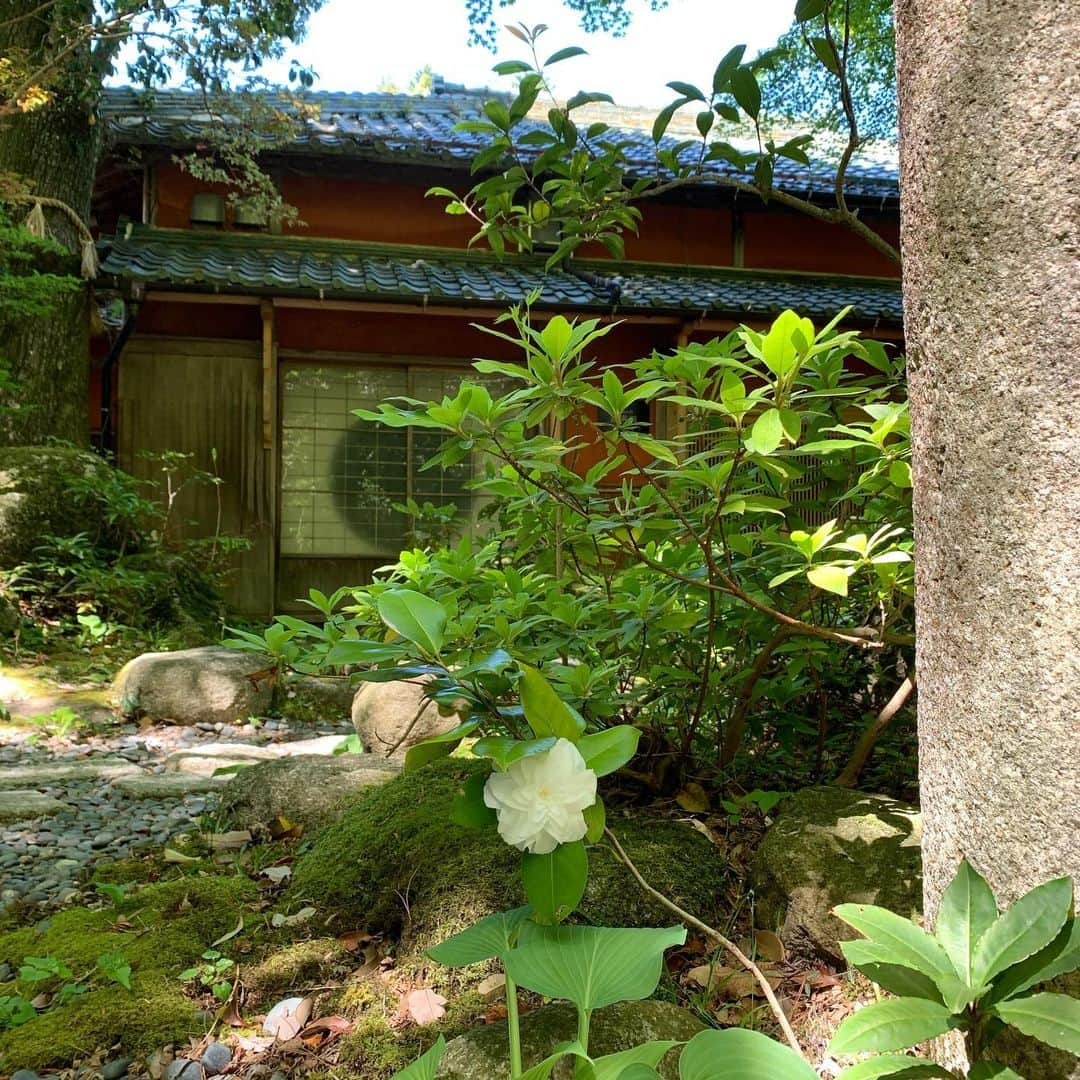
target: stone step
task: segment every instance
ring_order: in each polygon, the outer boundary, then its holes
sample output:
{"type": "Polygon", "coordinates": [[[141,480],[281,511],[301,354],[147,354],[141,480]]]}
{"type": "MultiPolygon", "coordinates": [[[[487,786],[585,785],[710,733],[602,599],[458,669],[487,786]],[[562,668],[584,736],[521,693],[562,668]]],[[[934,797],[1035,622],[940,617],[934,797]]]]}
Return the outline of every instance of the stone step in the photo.
{"type": "Polygon", "coordinates": [[[179,773],[148,774],[120,777],[112,782],[111,787],[132,798],[139,799],[159,799],[180,798],[186,795],[207,793],[220,788],[222,784],[228,781],[228,776],[216,777],[177,772],[179,773]]]}
{"type": "Polygon", "coordinates": [[[193,774],[206,777],[212,776],[216,770],[237,765],[246,765],[288,757],[309,755],[328,756],[344,741],[344,736],[333,735],[309,739],[286,742],[265,746],[258,746],[235,743],[212,743],[173,752],[165,760],[166,771],[193,774]]]}
{"type": "Polygon", "coordinates": [[[138,766],[123,758],[104,756],[67,761],[57,761],[45,763],[28,763],[0,768],[0,790],[16,790],[46,786],[69,782],[82,782],[96,780],[112,780],[125,776],[141,775],[142,771],[138,766]]]}
{"type": "Polygon", "coordinates": [[[34,790],[0,790],[0,824],[7,824],[56,814],[68,808],[66,804],[50,796],[34,790]]]}

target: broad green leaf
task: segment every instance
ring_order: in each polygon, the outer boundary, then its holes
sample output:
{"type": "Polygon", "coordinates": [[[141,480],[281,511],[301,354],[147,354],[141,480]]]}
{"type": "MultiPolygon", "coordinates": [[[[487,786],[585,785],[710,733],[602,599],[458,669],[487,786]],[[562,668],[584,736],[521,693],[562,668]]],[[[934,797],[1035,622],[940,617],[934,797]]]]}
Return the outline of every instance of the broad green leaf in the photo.
{"type": "Polygon", "coordinates": [[[567,59],[583,55],[587,55],[587,51],[583,48],[579,46],[569,46],[559,50],[548,57],[544,63],[544,67],[549,66],[567,59]]]}
{"type": "Polygon", "coordinates": [[[1025,960],[1001,973],[994,981],[988,1000],[993,1003],[1016,995],[1038,984],[1080,968],[1080,919],[1074,918],[1068,920],[1055,939],[1046,947],[1025,960]]]}
{"type": "Polygon", "coordinates": [[[897,1080],[924,1080],[924,1078],[942,1078],[942,1080],[954,1080],[953,1074],[930,1061],[905,1055],[888,1054],[878,1056],[849,1067],[840,1074],[839,1080],[880,1080],[887,1077],[897,1080]]]}
{"type": "Polygon", "coordinates": [[[443,645],[447,616],[442,606],[425,595],[409,590],[391,590],[380,594],[377,603],[378,613],[383,622],[400,635],[413,643],[429,655],[438,655],[443,645]]]}
{"type": "Polygon", "coordinates": [[[524,906],[486,917],[460,933],[454,935],[430,949],[427,955],[437,962],[450,967],[461,967],[504,955],[512,948],[521,924],[531,913],[531,907],[524,906]]]}
{"type": "Polygon", "coordinates": [[[935,936],[946,952],[960,977],[970,985],[974,985],[973,966],[976,944],[998,917],[998,911],[994,894],[988,883],[965,859],[960,864],[953,880],[942,895],[937,917],[935,936]]]}
{"type": "Polygon", "coordinates": [[[1015,902],[982,936],[977,945],[973,962],[973,981],[976,986],[985,986],[999,973],[1031,956],[1053,941],[1064,925],[1072,905],[1073,887],[1071,878],[1063,877],[1040,885],[1015,902]]]}
{"type": "Polygon", "coordinates": [[[589,843],[597,843],[603,835],[606,823],[606,811],[603,801],[598,797],[595,803],[583,812],[587,827],[585,840],[589,843]]]}
{"type": "Polygon", "coordinates": [[[640,730],[630,725],[618,725],[593,734],[582,736],[578,742],[578,749],[585,761],[586,765],[600,777],[609,775],[631,760],[636,752],[641,733],[640,730]]]}
{"type": "Polygon", "coordinates": [[[986,1060],[975,1063],[968,1072],[968,1080],[1024,1080],[1021,1076],[1009,1067],[996,1062],[986,1060]]]}
{"type": "Polygon", "coordinates": [[[659,1073],[653,1067],[643,1064],[636,1064],[628,1067],[618,1074],[618,1080],[662,1080],[659,1073]]]}
{"type": "Polygon", "coordinates": [[[733,72],[730,79],[731,91],[739,105],[752,119],[756,120],[761,109],[761,93],[755,74],[747,67],[740,67],[733,72]]]}
{"type": "Polygon", "coordinates": [[[526,719],[535,734],[540,738],[548,737],[565,738],[576,743],[584,731],[585,725],[581,716],[561,699],[549,682],[539,671],[526,665],[522,665],[523,674],[518,687],[526,719]]]}
{"type": "Polygon", "coordinates": [[[414,1062],[399,1072],[395,1074],[394,1080],[434,1080],[438,1066],[446,1048],[446,1041],[444,1036],[440,1035],[437,1041],[430,1049],[414,1062]]]}
{"type": "Polygon", "coordinates": [[[484,803],[484,789],[487,779],[487,775],[476,775],[469,778],[458,793],[451,805],[450,814],[451,821],[463,827],[473,829],[482,829],[497,826],[497,813],[484,803]]]}
{"type": "Polygon", "coordinates": [[[562,844],[549,854],[528,854],[523,855],[522,874],[525,892],[538,920],[556,922],[566,918],[577,906],[584,894],[588,876],[588,858],[583,841],[562,844]]]}
{"type": "Polygon", "coordinates": [[[491,758],[504,770],[520,758],[546,753],[554,746],[557,740],[554,736],[532,740],[517,740],[508,736],[492,735],[485,736],[472,745],[471,750],[474,756],[484,758],[491,758]]]}
{"type": "Polygon", "coordinates": [[[755,421],[751,429],[751,438],[756,452],[767,455],[772,453],[779,447],[784,435],[784,427],[780,411],[776,409],[769,409],[760,415],[755,421]]]}
{"type": "Polygon", "coordinates": [[[829,1045],[830,1055],[850,1054],[868,1051],[887,1051],[903,1049],[943,1034],[951,1029],[958,1021],[946,1006],[920,998],[902,998],[885,1000],[866,1006],[843,1021],[829,1045]]]}
{"type": "MultiPolygon", "coordinates": [[[[342,666],[350,664],[375,664],[402,658],[405,654],[403,647],[397,643],[390,644],[358,639],[347,639],[336,642],[327,653],[326,662],[328,666],[342,666]]],[[[394,668],[378,669],[378,673],[386,672],[386,676],[377,678],[375,672],[362,672],[362,677],[367,681],[390,681],[407,678],[405,674],[388,674],[398,670],[394,668]]]]}
{"type": "Polygon", "coordinates": [[[895,962],[922,972],[937,982],[940,976],[947,975],[955,978],[956,974],[947,955],[938,942],[913,922],[883,908],[860,904],[844,904],[834,909],[834,914],[844,922],[865,935],[872,941],[889,947],[895,957],[895,962]]]}
{"type": "Polygon", "coordinates": [[[557,1065],[569,1054],[587,1061],[587,1054],[577,1041],[570,1043],[565,1043],[557,1047],[553,1053],[521,1074],[521,1080],[548,1080],[557,1065]]]}
{"type": "Polygon", "coordinates": [[[664,950],[685,943],[686,932],[683,927],[656,929],[633,929],[583,926],[539,926],[525,922],[517,948],[507,954],[504,961],[507,974],[520,985],[548,997],[570,1000],[580,1008],[594,1009],[626,1000],[642,1000],[654,993],[661,974],[664,950]]]}
{"type": "Polygon", "coordinates": [[[847,567],[827,564],[813,567],[807,571],[807,577],[811,584],[828,592],[847,597],[850,577],[847,567]]]}
{"type": "Polygon", "coordinates": [[[655,1068],[669,1051],[682,1044],[671,1040],[658,1040],[644,1043],[625,1051],[601,1056],[582,1068],[579,1080],[621,1080],[629,1074],[632,1080],[634,1074],[644,1078],[650,1075],[656,1076],[655,1068]]]}
{"type": "Polygon", "coordinates": [[[865,975],[884,989],[900,997],[918,997],[944,1004],[941,990],[931,978],[920,971],[898,962],[897,955],[888,946],[864,939],[853,941],[841,942],[840,947],[845,958],[865,975]]]}
{"type": "Polygon", "coordinates": [[[997,1016],[1023,1033],[1049,1045],[1080,1057],[1080,1000],[1066,994],[1043,992],[1026,997],[1012,999],[996,1004],[992,1010],[997,1016]]]}
{"type": "Polygon", "coordinates": [[[449,755],[460,741],[479,727],[481,721],[481,717],[473,717],[448,731],[432,737],[410,747],[406,753],[403,771],[407,774],[414,772],[430,762],[449,755]]]}
{"type": "Polygon", "coordinates": [[[568,320],[562,315],[555,315],[547,323],[540,333],[540,340],[545,352],[552,361],[557,362],[563,358],[573,336],[573,329],[568,320]]]}
{"type": "Polygon", "coordinates": [[[818,1080],[816,1071],[788,1047],[759,1032],[738,1028],[723,1030],[710,1029],[699,1033],[688,1042],[681,1055],[679,1064],[680,1080],[746,1080],[759,1078],[771,1080],[818,1080]]]}

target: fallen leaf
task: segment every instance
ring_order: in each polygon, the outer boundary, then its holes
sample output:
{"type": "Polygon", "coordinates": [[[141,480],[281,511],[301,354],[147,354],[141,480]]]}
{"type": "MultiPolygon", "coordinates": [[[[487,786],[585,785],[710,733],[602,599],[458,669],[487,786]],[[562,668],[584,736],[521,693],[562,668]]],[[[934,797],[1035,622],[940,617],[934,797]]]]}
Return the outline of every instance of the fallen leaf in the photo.
{"type": "Polygon", "coordinates": [[[303,833],[303,824],[295,823],[283,815],[272,820],[267,826],[267,830],[274,840],[299,838],[303,833]]]}
{"type": "Polygon", "coordinates": [[[274,1042],[274,1037],[256,1036],[247,1036],[236,1034],[235,1037],[237,1044],[242,1050],[249,1052],[260,1053],[268,1049],[274,1042]]]}
{"type": "Polygon", "coordinates": [[[267,1015],[263,1024],[263,1030],[279,1042],[294,1039],[306,1025],[310,1017],[313,1003],[311,998],[292,997],[278,1002],[267,1015]]]}
{"type": "Polygon", "coordinates": [[[216,852],[240,850],[252,841],[252,833],[245,829],[218,833],[208,834],[207,839],[212,851],[216,852]]]}
{"type": "Polygon", "coordinates": [[[690,813],[702,813],[708,811],[710,805],[708,796],[704,788],[698,782],[689,782],[676,795],[676,800],[680,807],[690,813]]]}
{"type": "Polygon", "coordinates": [[[246,1026],[246,1022],[240,1014],[238,1008],[236,1000],[236,995],[234,994],[218,1014],[220,1020],[224,1023],[232,1027],[239,1027],[246,1026]]]}
{"type": "Polygon", "coordinates": [[[373,937],[365,931],[359,930],[355,930],[339,935],[337,940],[344,948],[350,952],[356,952],[374,941],[373,937]]]}
{"type": "Polygon", "coordinates": [[[484,1015],[486,1023],[494,1023],[508,1019],[507,1005],[500,1003],[489,1006],[484,1015]]]}
{"type": "Polygon", "coordinates": [[[199,861],[197,858],[185,855],[180,852],[170,848],[165,848],[163,857],[164,863],[184,864],[193,863],[199,861]]]}
{"type": "Polygon", "coordinates": [[[37,1010],[43,1010],[48,1008],[52,1000],[52,995],[42,992],[31,999],[30,1003],[33,1008],[37,1010]]]}
{"type": "Polygon", "coordinates": [[[447,999],[429,989],[419,989],[409,993],[406,1000],[406,1007],[409,1015],[415,1023],[422,1026],[435,1022],[444,1016],[447,999]]]}
{"type": "Polygon", "coordinates": [[[211,943],[210,948],[214,948],[219,945],[228,941],[237,936],[244,929],[244,921],[242,916],[240,916],[236,927],[231,931],[223,935],[211,943]]]}
{"type": "Polygon", "coordinates": [[[782,963],[786,958],[786,949],[780,937],[772,931],[764,930],[757,930],[754,936],[754,940],[757,955],[763,959],[771,962],[782,963]]]}
{"type": "Polygon", "coordinates": [[[301,1039],[308,1039],[314,1035],[323,1034],[324,1040],[351,1032],[355,1026],[353,1022],[339,1015],[331,1015],[311,1021],[300,1033],[301,1039]]]}
{"type": "Polygon", "coordinates": [[[275,884],[280,884],[291,877],[292,871],[290,866],[285,865],[281,866],[271,866],[260,871],[261,875],[267,878],[275,884]]]}
{"type": "Polygon", "coordinates": [[[294,926],[302,924],[310,920],[316,913],[315,907],[305,907],[293,915],[285,915],[281,913],[274,913],[271,918],[271,924],[273,928],[279,928],[287,926],[294,926]]]}
{"type": "Polygon", "coordinates": [[[505,992],[506,982],[506,977],[502,974],[493,974],[484,979],[477,987],[477,992],[482,999],[486,1002],[496,999],[503,996],[505,992]]]}
{"type": "Polygon", "coordinates": [[[708,826],[702,820],[695,818],[682,819],[687,822],[709,840],[713,845],[718,847],[722,846],[720,841],[708,826]]]}

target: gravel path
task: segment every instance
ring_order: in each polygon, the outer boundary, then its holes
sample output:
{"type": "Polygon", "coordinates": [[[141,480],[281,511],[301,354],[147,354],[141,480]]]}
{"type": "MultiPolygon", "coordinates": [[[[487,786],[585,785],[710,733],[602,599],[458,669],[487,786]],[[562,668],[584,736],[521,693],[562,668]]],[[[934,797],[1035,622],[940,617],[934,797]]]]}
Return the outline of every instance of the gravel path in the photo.
{"type": "Polygon", "coordinates": [[[176,761],[167,766],[169,755],[214,745],[219,756],[234,747],[241,753],[289,753],[289,742],[350,734],[352,726],[345,720],[311,726],[270,719],[259,725],[202,724],[197,727],[116,725],[103,734],[75,735],[68,739],[45,738],[40,732],[0,724],[0,910],[22,902],[47,908],[74,902],[93,889],[94,868],[98,864],[163,846],[177,834],[199,830],[203,815],[213,815],[216,805],[215,787],[222,783],[207,776],[214,764],[198,773],[176,771],[176,761]]]}

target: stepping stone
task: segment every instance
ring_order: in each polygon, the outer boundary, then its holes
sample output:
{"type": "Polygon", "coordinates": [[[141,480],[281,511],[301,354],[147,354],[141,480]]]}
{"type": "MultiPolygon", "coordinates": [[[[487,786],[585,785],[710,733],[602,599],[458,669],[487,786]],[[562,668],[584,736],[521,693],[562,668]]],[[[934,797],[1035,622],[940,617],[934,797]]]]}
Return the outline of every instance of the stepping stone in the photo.
{"type": "Polygon", "coordinates": [[[69,808],[66,804],[41,792],[30,790],[2,790],[0,794],[0,825],[59,813],[69,808]]]}
{"type": "Polygon", "coordinates": [[[112,788],[136,799],[161,799],[178,798],[191,794],[201,794],[215,790],[228,780],[228,776],[216,778],[212,777],[185,773],[166,773],[121,777],[112,782],[112,788]]]}
{"type": "Polygon", "coordinates": [[[279,744],[275,747],[280,757],[289,757],[313,755],[322,756],[330,756],[346,739],[345,733],[308,739],[291,741],[279,744]]]}
{"type": "Polygon", "coordinates": [[[279,751],[273,748],[231,743],[209,743],[196,748],[174,751],[165,760],[166,771],[193,774],[203,777],[211,777],[216,770],[236,765],[246,765],[267,760],[274,760],[282,756],[279,751]]]}
{"type": "Polygon", "coordinates": [[[91,757],[74,761],[59,761],[41,764],[25,764],[0,768],[0,790],[17,790],[51,785],[63,782],[75,782],[99,779],[112,780],[121,777],[141,774],[142,769],[121,757],[91,757]]]}

